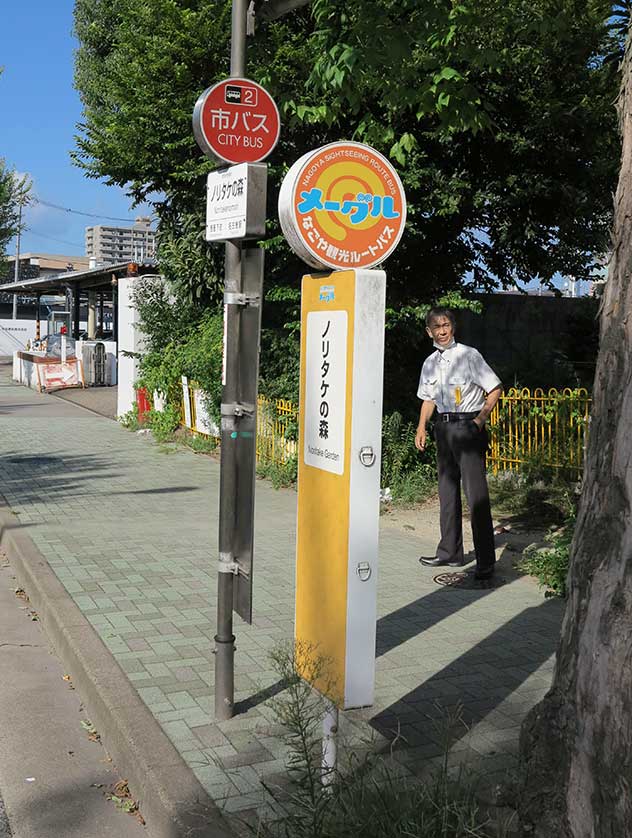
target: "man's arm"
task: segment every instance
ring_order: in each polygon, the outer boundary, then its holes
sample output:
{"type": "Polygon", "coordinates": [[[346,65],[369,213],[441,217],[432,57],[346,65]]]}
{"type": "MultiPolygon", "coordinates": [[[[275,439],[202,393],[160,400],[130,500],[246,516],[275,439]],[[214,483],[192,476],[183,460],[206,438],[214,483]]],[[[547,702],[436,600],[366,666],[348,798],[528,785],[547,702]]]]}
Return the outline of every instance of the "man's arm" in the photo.
{"type": "Polygon", "coordinates": [[[483,406],[480,411],[477,417],[473,420],[481,430],[482,429],[493,409],[497,403],[502,393],[502,386],[499,385],[488,393],[483,406]]]}
{"type": "Polygon", "coordinates": [[[435,409],[435,402],[428,400],[424,400],[421,405],[419,422],[415,438],[415,445],[418,450],[422,452],[425,448],[426,442],[426,429],[427,423],[435,409]]]}

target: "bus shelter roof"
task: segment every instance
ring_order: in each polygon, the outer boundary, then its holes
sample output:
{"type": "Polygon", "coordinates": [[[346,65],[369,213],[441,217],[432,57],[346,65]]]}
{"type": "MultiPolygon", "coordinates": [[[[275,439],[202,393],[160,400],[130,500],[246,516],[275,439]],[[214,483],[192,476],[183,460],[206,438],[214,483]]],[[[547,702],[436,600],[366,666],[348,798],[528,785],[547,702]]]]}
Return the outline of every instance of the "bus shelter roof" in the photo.
{"type": "Polygon", "coordinates": [[[48,275],[32,279],[21,280],[0,285],[0,292],[18,294],[26,296],[37,296],[43,294],[64,294],[69,287],[80,292],[87,290],[99,290],[103,292],[112,291],[112,280],[128,275],[141,275],[149,273],[158,273],[157,263],[153,260],[133,265],[127,262],[79,271],[73,271],[48,275]]]}

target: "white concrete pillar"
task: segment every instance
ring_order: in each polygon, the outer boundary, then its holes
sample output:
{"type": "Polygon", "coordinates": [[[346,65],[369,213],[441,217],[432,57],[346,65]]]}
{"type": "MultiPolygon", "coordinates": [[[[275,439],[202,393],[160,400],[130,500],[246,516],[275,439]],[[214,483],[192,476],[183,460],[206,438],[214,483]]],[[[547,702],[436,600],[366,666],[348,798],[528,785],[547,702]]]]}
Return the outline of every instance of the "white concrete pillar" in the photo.
{"type": "Polygon", "coordinates": [[[124,353],[140,353],[142,344],[142,336],[137,324],[138,316],[132,298],[133,286],[138,277],[120,277],[118,281],[118,381],[117,416],[121,416],[131,410],[135,401],[135,395],[134,384],[137,378],[138,366],[138,361],[136,357],[130,357],[124,353]]]}
{"type": "Polygon", "coordinates": [[[96,336],[96,291],[88,291],[88,315],[87,324],[88,340],[94,340],[96,336]]]}

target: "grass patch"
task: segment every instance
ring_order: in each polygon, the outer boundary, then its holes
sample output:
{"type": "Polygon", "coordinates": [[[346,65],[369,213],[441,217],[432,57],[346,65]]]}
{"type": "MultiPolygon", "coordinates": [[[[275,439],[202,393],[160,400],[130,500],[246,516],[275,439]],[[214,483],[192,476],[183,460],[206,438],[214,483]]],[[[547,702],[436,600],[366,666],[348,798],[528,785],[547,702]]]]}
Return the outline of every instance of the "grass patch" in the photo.
{"type": "Polygon", "coordinates": [[[297,478],[298,461],[296,457],[291,457],[286,463],[280,464],[272,462],[264,463],[260,462],[257,466],[257,475],[258,477],[270,480],[275,489],[283,488],[292,486],[296,484],[297,478]]]}
{"type": "Polygon", "coordinates": [[[176,441],[182,445],[190,449],[196,453],[208,455],[212,455],[217,453],[219,449],[219,441],[214,437],[209,437],[202,435],[192,433],[185,429],[181,429],[182,433],[176,433],[176,441]]]}

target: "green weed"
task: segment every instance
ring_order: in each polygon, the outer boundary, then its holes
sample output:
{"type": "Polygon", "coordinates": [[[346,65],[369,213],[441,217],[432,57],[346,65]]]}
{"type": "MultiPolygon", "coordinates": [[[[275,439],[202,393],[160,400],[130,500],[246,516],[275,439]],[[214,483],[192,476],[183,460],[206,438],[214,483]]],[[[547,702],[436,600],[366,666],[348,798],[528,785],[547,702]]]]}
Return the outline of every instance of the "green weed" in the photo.
{"type": "Polygon", "coordinates": [[[171,439],[178,428],[180,423],[180,411],[175,405],[167,404],[163,410],[159,411],[153,409],[148,412],[146,424],[151,430],[154,437],[158,442],[165,442],[171,439]]]}
{"type": "Polygon", "coordinates": [[[262,478],[269,479],[275,489],[287,487],[294,485],[297,479],[298,462],[296,457],[291,457],[284,463],[264,462],[260,462],[257,467],[257,475],[262,478]]]}
{"type": "Polygon", "coordinates": [[[135,402],[132,409],[118,418],[119,423],[125,428],[133,432],[139,430],[141,426],[138,415],[138,406],[135,402]]]}
{"type": "Polygon", "coordinates": [[[214,454],[218,452],[219,442],[215,437],[210,437],[198,434],[186,432],[178,436],[178,441],[196,453],[205,454],[214,454]]]}
{"type": "Polygon", "coordinates": [[[436,493],[436,484],[437,478],[434,442],[429,436],[425,452],[421,453],[417,450],[414,443],[416,427],[413,423],[406,423],[397,411],[383,418],[382,435],[382,460],[381,483],[383,488],[390,488],[392,497],[395,502],[410,504],[422,501],[436,493]]]}
{"type": "Polygon", "coordinates": [[[564,526],[548,534],[545,539],[550,546],[525,550],[523,559],[519,565],[520,569],[535,577],[538,581],[541,587],[545,588],[545,597],[566,597],[570,550],[576,518],[574,514],[567,519],[564,526]]]}
{"type": "Polygon", "coordinates": [[[271,701],[278,721],[286,729],[284,737],[288,752],[287,765],[291,786],[283,791],[265,786],[274,801],[275,818],[257,825],[256,832],[260,838],[486,838],[493,834],[490,830],[491,822],[480,810],[470,785],[462,774],[455,776],[448,766],[448,753],[454,741],[455,727],[462,733],[462,715],[458,709],[439,722],[444,735],[445,757],[434,773],[429,772],[423,780],[403,775],[401,768],[391,756],[378,754],[368,743],[345,743],[343,733],[338,734],[338,764],[335,770],[323,774],[321,749],[323,716],[329,706],[327,699],[312,687],[317,682],[326,693],[327,662],[301,644],[278,649],[272,656],[273,665],[286,685],[282,694],[271,701]]]}

